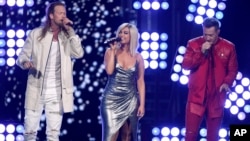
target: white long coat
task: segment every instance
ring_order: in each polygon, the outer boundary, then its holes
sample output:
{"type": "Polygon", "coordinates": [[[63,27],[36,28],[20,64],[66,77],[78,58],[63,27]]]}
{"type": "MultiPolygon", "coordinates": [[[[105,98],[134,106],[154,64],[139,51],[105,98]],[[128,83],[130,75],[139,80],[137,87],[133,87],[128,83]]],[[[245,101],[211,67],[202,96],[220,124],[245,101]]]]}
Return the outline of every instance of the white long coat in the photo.
{"type": "MultiPolygon", "coordinates": [[[[37,109],[38,103],[42,93],[43,87],[45,68],[46,67],[50,49],[52,43],[53,35],[51,31],[48,31],[43,39],[39,41],[38,37],[39,37],[43,28],[39,27],[34,29],[30,32],[20,53],[17,60],[17,65],[24,69],[23,63],[26,61],[32,61],[36,70],[29,70],[26,90],[25,101],[25,108],[33,110],[37,109]],[[37,72],[38,72],[42,75],[39,77],[37,72]]],[[[73,64],[72,59],[75,58],[75,59],[83,57],[84,52],[81,43],[81,41],[78,35],[76,35],[73,29],[69,29],[69,36],[67,36],[61,31],[58,36],[59,42],[60,53],[61,61],[61,72],[62,92],[62,96],[63,110],[66,114],[66,112],[72,112],[74,104],[73,99],[74,101],[73,93],[74,91],[73,76],[72,72],[73,68],[73,64]]]]}

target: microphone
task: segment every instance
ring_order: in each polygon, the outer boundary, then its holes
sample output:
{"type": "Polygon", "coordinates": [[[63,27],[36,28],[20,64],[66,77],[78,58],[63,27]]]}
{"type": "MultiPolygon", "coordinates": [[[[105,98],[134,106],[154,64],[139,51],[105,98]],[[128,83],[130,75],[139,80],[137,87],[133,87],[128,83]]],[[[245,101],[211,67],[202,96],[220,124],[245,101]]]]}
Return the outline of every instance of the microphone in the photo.
{"type": "Polygon", "coordinates": [[[121,40],[121,38],[119,37],[112,37],[114,38],[107,39],[104,43],[104,44],[108,44],[112,43],[116,41],[116,42],[120,42],[121,40]]]}
{"type": "Polygon", "coordinates": [[[72,26],[73,26],[73,23],[71,22],[69,22],[65,25],[72,26]]]}
{"type": "MultiPolygon", "coordinates": [[[[69,20],[68,21],[65,25],[69,26],[73,26],[73,22],[69,20]]],[[[63,24],[64,20],[64,19],[61,20],[63,24]]]]}
{"type": "Polygon", "coordinates": [[[207,49],[204,51],[204,54],[207,58],[209,51],[209,49],[207,49]]]}

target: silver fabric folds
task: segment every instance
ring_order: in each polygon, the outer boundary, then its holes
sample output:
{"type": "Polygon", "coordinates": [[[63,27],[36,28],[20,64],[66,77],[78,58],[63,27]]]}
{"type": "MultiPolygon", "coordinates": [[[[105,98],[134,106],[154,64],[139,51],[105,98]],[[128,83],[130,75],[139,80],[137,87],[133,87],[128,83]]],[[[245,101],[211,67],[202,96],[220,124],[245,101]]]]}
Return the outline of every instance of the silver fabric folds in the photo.
{"type": "Polygon", "coordinates": [[[138,104],[137,83],[137,75],[138,71],[137,66],[138,68],[138,63],[136,63],[134,67],[131,68],[126,70],[124,69],[117,63],[115,67],[115,70],[113,74],[109,76],[107,84],[103,93],[101,104],[101,114],[102,120],[103,136],[102,141],[110,141],[112,136],[113,135],[119,130],[126,120],[129,120],[130,124],[132,125],[133,141],[137,141],[137,127],[138,121],[137,114],[138,104]]]}

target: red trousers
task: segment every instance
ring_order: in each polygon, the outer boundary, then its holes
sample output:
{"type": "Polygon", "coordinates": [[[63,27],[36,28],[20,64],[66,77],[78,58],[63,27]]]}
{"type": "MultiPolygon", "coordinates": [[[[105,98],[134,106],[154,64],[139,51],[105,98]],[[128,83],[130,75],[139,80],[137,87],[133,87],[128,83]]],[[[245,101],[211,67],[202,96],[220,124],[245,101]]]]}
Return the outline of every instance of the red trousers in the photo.
{"type": "Polygon", "coordinates": [[[204,117],[205,117],[206,124],[207,130],[207,141],[218,141],[219,137],[218,135],[220,128],[222,120],[223,117],[219,117],[213,118],[209,117],[205,110],[204,114],[201,116],[200,116],[191,112],[189,104],[187,104],[186,111],[185,123],[186,129],[185,141],[197,141],[199,132],[200,126],[204,117]]]}

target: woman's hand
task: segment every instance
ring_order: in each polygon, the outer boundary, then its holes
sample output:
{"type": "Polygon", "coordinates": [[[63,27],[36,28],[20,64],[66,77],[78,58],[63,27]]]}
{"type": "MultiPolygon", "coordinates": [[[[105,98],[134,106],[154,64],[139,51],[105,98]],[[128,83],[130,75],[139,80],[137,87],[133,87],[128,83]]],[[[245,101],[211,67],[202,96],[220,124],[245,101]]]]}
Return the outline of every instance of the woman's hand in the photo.
{"type": "Polygon", "coordinates": [[[140,119],[144,116],[145,112],[145,107],[143,106],[139,106],[138,110],[137,115],[139,118],[140,119]]]}

